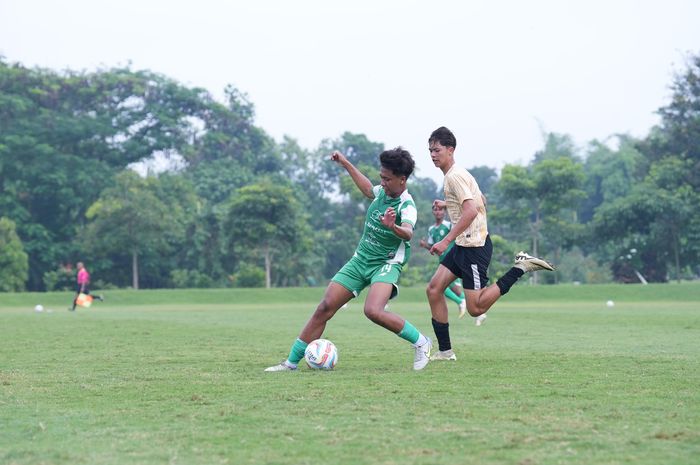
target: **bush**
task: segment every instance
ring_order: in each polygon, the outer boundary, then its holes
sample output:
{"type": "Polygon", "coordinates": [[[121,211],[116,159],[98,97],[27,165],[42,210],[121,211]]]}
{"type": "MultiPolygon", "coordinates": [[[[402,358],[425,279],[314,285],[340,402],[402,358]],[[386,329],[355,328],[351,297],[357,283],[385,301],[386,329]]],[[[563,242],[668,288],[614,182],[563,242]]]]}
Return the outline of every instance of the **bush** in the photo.
{"type": "Polygon", "coordinates": [[[24,250],[22,242],[16,232],[16,226],[13,221],[5,217],[0,217],[0,292],[14,292],[23,291],[27,280],[29,267],[28,262],[28,255],[24,250]]]}
{"type": "Polygon", "coordinates": [[[265,287],[265,271],[260,267],[250,264],[243,264],[237,273],[231,276],[231,280],[234,287],[255,288],[265,287]]]}
{"type": "Polygon", "coordinates": [[[71,270],[62,266],[58,268],[58,269],[44,273],[43,280],[45,287],[47,291],[59,291],[74,290],[76,286],[75,281],[75,273],[71,270]]]}
{"type": "Polygon", "coordinates": [[[610,269],[607,265],[599,265],[593,257],[589,256],[585,256],[580,249],[575,248],[570,251],[563,253],[557,268],[557,274],[559,272],[560,282],[564,283],[571,282],[576,282],[588,284],[595,284],[610,283],[614,281],[610,269]]]}
{"type": "Polygon", "coordinates": [[[99,279],[91,283],[90,289],[110,290],[119,289],[119,287],[109,282],[107,282],[99,279]]]}
{"type": "Polygon", "coordinates": [[[214,282],[209,276],[196,270],[177,269],[172,271],[170,275],[173,287],[178,288],[209,288],[213,287],[214,282]]]}

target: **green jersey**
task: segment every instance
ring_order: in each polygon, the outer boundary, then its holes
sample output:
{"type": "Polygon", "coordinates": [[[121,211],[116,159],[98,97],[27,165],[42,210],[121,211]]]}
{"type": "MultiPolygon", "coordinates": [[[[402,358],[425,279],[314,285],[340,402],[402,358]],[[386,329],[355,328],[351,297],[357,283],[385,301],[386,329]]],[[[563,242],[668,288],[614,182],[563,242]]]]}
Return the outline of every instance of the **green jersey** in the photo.
{"type": "Polygon", "coordinates": [[[373,186],[374,198],[367,211],[363,233],[355,252],[355,256],[359,256],[369,263],[381,263],[405,265],[410,255],[410,242],[403,240],[382,224],[380,218],[390,206],[396,211],[396,225],[408,223],[415,227],[417,219],[417,210],[412,197],[406,189],[399,197],[394,198],[388,197],[381,185],[373,186]]]}
{"type": "MultiPolygon", "coordinates": [[[[427,243],[431,246],[441,241],[448,233],[452,229],[452,225],[448,220],[443,220],[440,225],[432,224],[428,229],[428,238],[427,243]]],[[[449,244],[444,253],[439,256],[439,261],[441,262],[446,254],[454,245],[454,241],[449,244]]]]}

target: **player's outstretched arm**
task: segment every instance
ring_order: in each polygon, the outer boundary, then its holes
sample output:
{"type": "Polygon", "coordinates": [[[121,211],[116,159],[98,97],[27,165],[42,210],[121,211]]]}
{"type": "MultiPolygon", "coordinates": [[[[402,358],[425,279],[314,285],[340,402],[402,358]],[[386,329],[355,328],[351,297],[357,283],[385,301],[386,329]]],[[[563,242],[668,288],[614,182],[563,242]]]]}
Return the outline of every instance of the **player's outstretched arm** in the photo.
{"type": "Polygon", "coordinates": [[[369,199],[374,199],[373,186],[370,180],[355,167],[341,152],[336,150],[331,154],[330,159],[345,168],[360,191],[369,199]]]}

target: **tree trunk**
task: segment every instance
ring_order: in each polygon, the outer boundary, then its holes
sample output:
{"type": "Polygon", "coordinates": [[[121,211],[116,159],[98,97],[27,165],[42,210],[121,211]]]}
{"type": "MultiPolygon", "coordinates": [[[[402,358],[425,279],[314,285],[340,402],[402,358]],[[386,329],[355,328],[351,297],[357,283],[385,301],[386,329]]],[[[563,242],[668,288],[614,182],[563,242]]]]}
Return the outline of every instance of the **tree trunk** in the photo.
{"type": "Polygon", "coordinates": [[[135,291],[139,289],[139,282],[138,261],[138,257],[137,252],[132,252],[132,287],[135,291]]]}
{"type": "Polygon", "coordinates": [[[268,244],[265,248],[265,264],[266,284],[266,288],[269,289],[271,288],[271,254],[269,245],[268,244]]]}
{"type": "MultiPolygon", "coordinates": [[[[538,241],[540,225],[540,217],[539,204],[535,210],[535,217],[533,239],[533,247],[532,254],[535,258],[539,256],[539,250],[538,252],[539,246],[538,241]]],[[[538,273],[532,273],[531,279],[534,285],[538,284],[538,273]]]]}
{"type": "Polygon", "coordinates": [[[681,247],[679,245],[680,241],[678,237],[678,235],[674,234],[674,257],[676,272],[676,278],[678,283],[682,282],[681,281],[680,266],[679,248],[681,247]]]}

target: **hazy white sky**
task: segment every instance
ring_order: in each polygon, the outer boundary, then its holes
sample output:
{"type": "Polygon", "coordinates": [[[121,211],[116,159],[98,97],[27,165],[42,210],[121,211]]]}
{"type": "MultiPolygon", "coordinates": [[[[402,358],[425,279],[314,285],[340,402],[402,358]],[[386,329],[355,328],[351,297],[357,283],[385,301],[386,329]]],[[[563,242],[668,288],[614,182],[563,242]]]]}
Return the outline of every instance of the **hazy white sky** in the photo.
{"type": "Polygon", "coordinates": [[[200,1],[162,0],[0,0],[0,53],[7,61],[55,69],[88,70],[131,64],[132,69],[148,69],[175,79],[188,86],[204,87],[220,100],[228,83],[247,93],[256,108],[256,123],[279,141],[285,133],[312,150],[323,138],[337,138],[344,130],[362,134],[389,147],[402,145],[414,153],[421,176],[443,177],[428,159],[427,139],[431,131],[442,124],[454,130],[458,140],[457,157],[462,166],[488,165],[499,169],[506,163],[527,163],[542,144],[541,129],[570,134],[579,145],[621,132],[643,137],[658,120],[654,112],[668,101],[673,73],[684,69],[687,53],[700,53],[700,2],[691,0],[463,1],[362,0],[342,1],[298,0],[200,1]]]}

